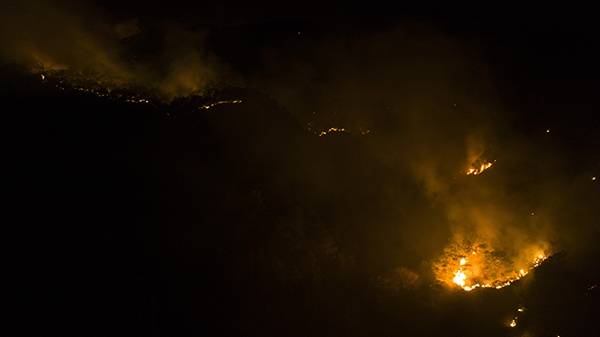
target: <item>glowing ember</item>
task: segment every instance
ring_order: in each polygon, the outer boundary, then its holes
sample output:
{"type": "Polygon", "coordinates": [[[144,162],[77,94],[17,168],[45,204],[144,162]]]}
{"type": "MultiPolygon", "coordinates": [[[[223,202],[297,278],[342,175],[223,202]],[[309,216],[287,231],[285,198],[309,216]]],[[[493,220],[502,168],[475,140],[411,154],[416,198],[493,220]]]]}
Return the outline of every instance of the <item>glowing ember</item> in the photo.
{"type": "Polygon", "coordinates": [[[475,243],[453,243],[446,248],[442,257],[434,263],[433,268],[435,276],[439,282],[451,287],[458,286],[467,292],[477,288],[491,288],[500,289],[509,285],[527,275],[532,269],[537,267],[548,258],[541,248],[533,248],[525,249],[523,253],[513,256],[501,251],[494,250],[489,243],[480,240],[475,243]],[[470,252],[470,258],[466,257],[470,252]]]}

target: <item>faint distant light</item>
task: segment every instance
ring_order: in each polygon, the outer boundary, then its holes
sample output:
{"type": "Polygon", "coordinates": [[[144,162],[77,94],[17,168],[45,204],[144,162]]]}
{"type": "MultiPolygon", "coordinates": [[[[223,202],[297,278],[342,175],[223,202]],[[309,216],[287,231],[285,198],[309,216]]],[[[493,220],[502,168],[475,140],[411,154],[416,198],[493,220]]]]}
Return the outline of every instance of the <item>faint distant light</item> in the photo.
{"type": "Polygon", "coordinates": [[[595,176],[594,176],[592,177],[592,181],[594,181],[598,178],[595,176]]]}
{"type": "Polygon", "coordinates": [[[45,80],[45,76],[46,75],[42,74],[40,75],[42,80],[45,80]]]}
{"type": "Polygon", "coordinates": [[[517,322],[515,317],[510,323],[509,326],[514,328],[515,327],[517,326],[517,322]]]}
{"type": "Polygon", "coordinates": [[[551,130],[550,129],[546,129],[546,133],[550,133],[551,130]]]}
{"type": "Polygon", "coordinates": [[[520,307],[519,309],[518,307],[518,312],[524,312],[525,310],[525,308],[524,307],[520,307]]]}
{"type": "Polygon", "coordinates": [[[300,36],[301,34],[300,30],[299,32],[298,30],[297,35],[300,36]]]}
{"type": "Polygon", "coordinates": [[[533,216],[535,215],[535,212],[531,212],[530,215],[533,216]]]}

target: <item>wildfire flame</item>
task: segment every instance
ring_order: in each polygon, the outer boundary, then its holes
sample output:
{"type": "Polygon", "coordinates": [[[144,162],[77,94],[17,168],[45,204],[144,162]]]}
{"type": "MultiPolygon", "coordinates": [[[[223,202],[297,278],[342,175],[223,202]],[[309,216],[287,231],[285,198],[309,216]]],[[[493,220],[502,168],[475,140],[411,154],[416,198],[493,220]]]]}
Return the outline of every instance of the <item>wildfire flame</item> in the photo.
{"type": "MultiPolygon", "coordinates": [[[[544,262],[549,256],[539,248],[531,254],[529,258],[525,257],[511,258],[491,248],[489,244],[479,244],[474,246],[453,244],[446,248],[445,253],[434,265],[434,273],[438,281],[451,287],[459,287],[465,291],[471,291],[477,288],[490,288],[501,289],[524,277],[532,270],[544,262]]],[[[527,252],[533,251],[530,248],[527,252]]]]}
{"type": "Polygon", "coordinates": [[[467,169],[466,174],[469,175],[478,175],[485,171],[493,166],[493,162],[483,162],[478,165],[474,164],[469,168],[467,169]]]}

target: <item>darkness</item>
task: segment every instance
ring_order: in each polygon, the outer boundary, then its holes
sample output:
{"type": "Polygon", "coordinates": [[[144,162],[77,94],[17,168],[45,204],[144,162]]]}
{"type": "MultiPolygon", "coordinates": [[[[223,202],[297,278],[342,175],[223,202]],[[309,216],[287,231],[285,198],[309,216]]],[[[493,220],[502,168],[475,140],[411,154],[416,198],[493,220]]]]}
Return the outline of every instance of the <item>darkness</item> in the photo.
{"type": "MultiPolygon", "coordinates": [[[[459,7],[382,6],[375,3],[347,4],[168,1],[103,1],[87,4],[61,1],[61,6],[91,9],[114,21],[138,18],[143,33],[128,40],[146,61],[162,47],[156,41],[165,24],[205,32],[203,46],[228,76],[227,82],[199,95],[138,104],[55,86],[12,59],[0,62],[5,209],[2,307],[6,313],[2,330],[4,336],[133,336],[599,336],[600,224],[600,178],[599,53],[595,17],[585,8],[459,7]],[[436,283],[429,264],[450,240],[452,230],[443,207],[447,194],[471,193],[463,179],[433,198],[408,165],[435,139],[435,161],[454,155],[455,143],[464,144],[463,131],[480,124],[492,133],[490,146],[499,163],[477,181],[487,188],[503,187],[527,201],[521,208],[547,214],[555,254],[528,276],[503,289],[449,290],[436,283]],[[389,31],[406,31],[409,64],[419,64],[430,33],[466,49],[441,55],[457,59],[460,94],[439,94],[431,84],[432,112],[445,103],[459,101],[458,114],[424,113],[413,119],[364,109],[411,97],[412,91],[391,98],[393,91],[369,92],[393,86],[376,68],[403,53],[402,44],[389,48],[390,59],[337,59],[339,51],[367,45],[380,36],[386,51],[389,31]],[[326,129],[340,123],[352,131],[320,137],[310,129],[313,107],[339,107],[340,114],[319,116],[313,121],[326,129]],[[405,286],[395,278],[400,269],[418,275],[417,285],[405,286]],[[231,98],[244,101],[240,104],[222,104],[202,111],[197,106],[231,98]],[[357,63],[371,78],[356,69],[362,87],[343,86],[353,81],[357,63]],[[362,136],[348,125],[367,126],[373,135],[362,136]],[[494,102],[494,108],[479,110],[479,102],[494,102]],[[515,315],[519,316],[517,328],[506,326],[515,315]],[[346,83],[336,75],[351,70],[346,83]],[[306,78],[316,79],[314,86],[307,85],[306,78]],[[407,121],[429,125],[423,129],[407,121]],[[336,97],[350,97],[340,104],[336,97]]],[[[389,71],[406,74],[408,83],[437,83],[431,72],[389,71]]],[[[410,109],[410,103],[398,103],[399,109],[410,109]]],[[[4,8],[20,5],[8,0],[4,8]]]]}

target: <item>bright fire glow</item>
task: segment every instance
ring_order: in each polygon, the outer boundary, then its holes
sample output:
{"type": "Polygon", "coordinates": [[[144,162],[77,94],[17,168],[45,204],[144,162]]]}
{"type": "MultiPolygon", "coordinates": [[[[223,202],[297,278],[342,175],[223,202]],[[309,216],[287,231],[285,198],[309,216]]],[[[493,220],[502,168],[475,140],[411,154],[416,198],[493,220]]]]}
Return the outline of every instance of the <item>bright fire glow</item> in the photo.
{"type": "Polygon", "coordinates": [[[541,245],[529,247],[515,257],[504,252],[493,249],[491,244],[480,241],[475,243],[451,244],[445,249],[442,257],[434,263],[433,268],[435,276],[439,282],[450,287],[459,287],[466,291],[471,291],[477,288],[490,288],[501,289],[526,276],[532,269],[537,267],[545,261],[548,256],[543,250],[541,245]]]}
{"type": "Polygon", "coordinates": [[[463,271],[459,269],[458,272],[457,270],[453,279],[453,282],[462,287],[466,286],[465,285],[466,276],[463,271]]]}

